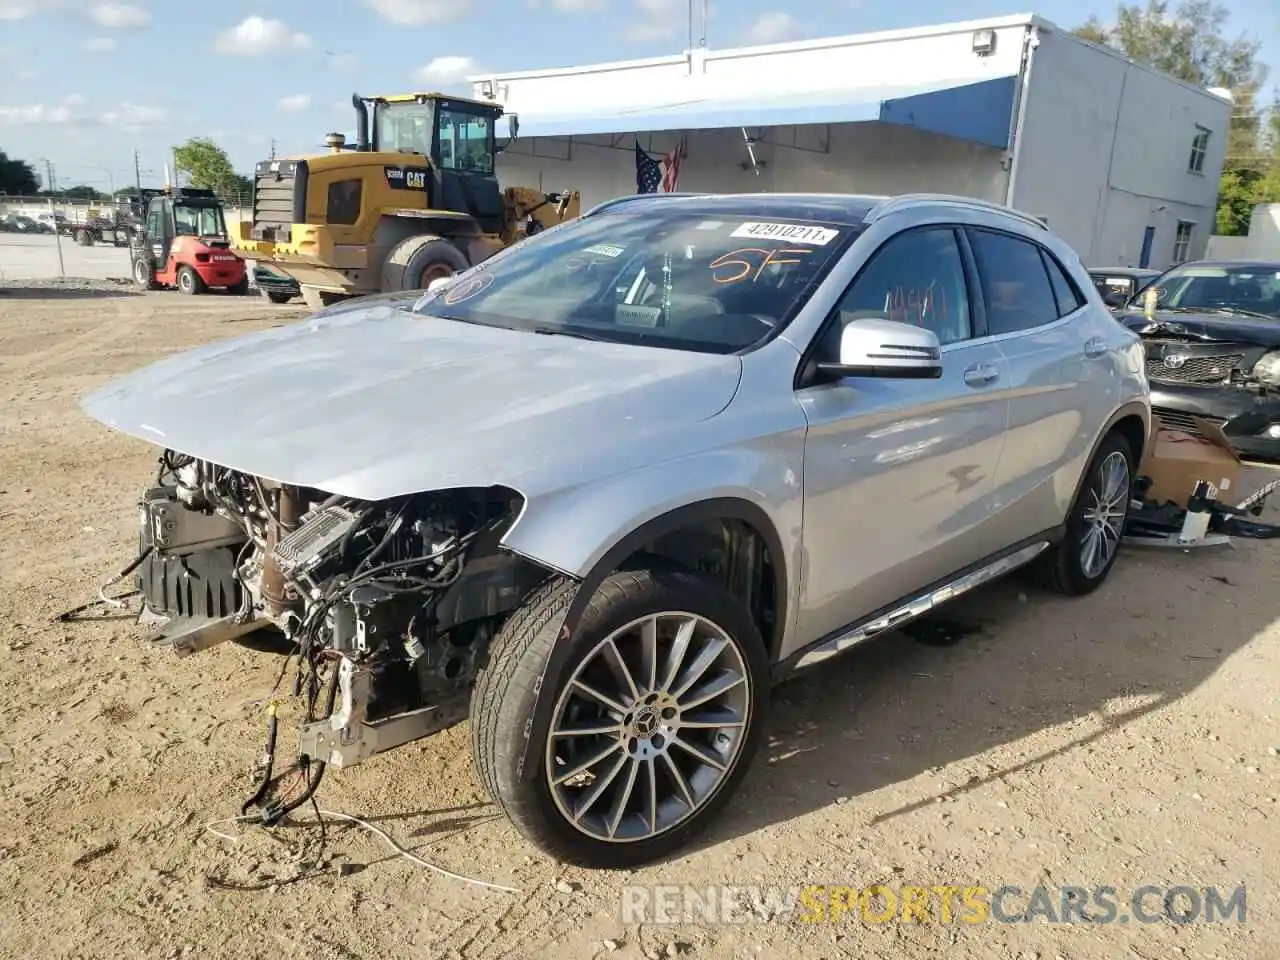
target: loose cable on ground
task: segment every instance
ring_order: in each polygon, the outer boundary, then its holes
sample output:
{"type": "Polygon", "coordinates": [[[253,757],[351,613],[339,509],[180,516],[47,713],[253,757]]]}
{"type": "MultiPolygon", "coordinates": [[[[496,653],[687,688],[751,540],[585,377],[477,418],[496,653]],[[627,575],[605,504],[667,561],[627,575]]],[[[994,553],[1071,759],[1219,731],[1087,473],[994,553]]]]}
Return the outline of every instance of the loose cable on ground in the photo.
{"type": "MultiPolygon", "coordinates": [[[[374,824],[355,816],[335,811],[321,809],[317,812],[322,816],[344,821],[354,824],[379,837],[401,857],[442,876],[468,884],[508,893],[518,894],[522,892],[519,888],[510,887],[470,877],[450,871],[431,863],[399,845],[393,838],[374,824]]],[[[242,815],[207,822],[203,825],[205,830],[221,838],[234,842],[238,841],[237,837],[220,831],[213,828],[223,824],[252,821],[259,821],[259,817],[242,815]]]]}

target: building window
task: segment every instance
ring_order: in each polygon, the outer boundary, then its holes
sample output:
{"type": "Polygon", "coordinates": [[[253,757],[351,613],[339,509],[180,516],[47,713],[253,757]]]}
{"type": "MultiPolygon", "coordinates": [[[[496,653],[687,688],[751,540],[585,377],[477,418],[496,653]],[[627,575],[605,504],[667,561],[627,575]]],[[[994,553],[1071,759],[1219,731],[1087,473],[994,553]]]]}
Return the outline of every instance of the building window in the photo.
{"type": "Polygon", "coordinates": [[[1180,263],[1189,259],[1189,249],[1194,226],[1194,222],[1186,221],[1179,221],[1177,225],[1173,253],[1173,263],[1180,263]]]}
{"type": "Polygon", "coordinates": [[[1191,149],[1188,171],[1198,173],[1202,173],[1211,131],[1197,125],[1191,149]]]}

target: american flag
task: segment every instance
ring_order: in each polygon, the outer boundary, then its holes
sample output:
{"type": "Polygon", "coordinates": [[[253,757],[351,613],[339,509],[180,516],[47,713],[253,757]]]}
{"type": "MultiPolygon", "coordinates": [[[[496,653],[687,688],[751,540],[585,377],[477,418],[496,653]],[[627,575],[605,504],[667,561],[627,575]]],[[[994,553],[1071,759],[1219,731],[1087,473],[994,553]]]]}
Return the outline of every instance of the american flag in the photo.
{"type": "Polygon", "coordinates": [[[637,193],[671,193],[676,191],[682,162],[686,155],[686,147],[683,138],[673,150],[662,156],[661,160],[655,159],[642,149],[637,138],[635,149],[637,193]]]}

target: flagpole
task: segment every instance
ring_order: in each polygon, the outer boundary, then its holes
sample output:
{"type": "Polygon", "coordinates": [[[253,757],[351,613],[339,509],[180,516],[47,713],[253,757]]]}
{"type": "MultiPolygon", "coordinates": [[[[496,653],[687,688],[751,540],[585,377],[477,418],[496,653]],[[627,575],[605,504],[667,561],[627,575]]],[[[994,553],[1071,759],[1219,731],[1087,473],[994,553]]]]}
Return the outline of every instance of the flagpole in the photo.
{"type": "Polygon", "coordinates": [[[688,0],[688,49],[691,53],[693,49],[694,33],[694,0],[688,0]]]}

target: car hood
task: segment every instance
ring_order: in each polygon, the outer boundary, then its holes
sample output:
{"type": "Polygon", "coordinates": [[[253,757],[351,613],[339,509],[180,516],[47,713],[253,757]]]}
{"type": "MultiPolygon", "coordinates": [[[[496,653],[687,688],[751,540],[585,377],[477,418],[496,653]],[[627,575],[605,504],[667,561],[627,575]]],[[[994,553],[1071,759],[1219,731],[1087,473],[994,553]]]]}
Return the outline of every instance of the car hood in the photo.
{"type": "Polygon", "coordinates": [[[81,401],[90,416],[127,434],[253,475],[368,500],[449,487],[504,485],[528,495],[674,456],[691,440],[689,426],[715,416],[733,399],[741,374],[740,358],[599,342],[479,326],[412,313],[410,298],[400,295],[344,303],[299,323],[217,343],[159,361],[96,390],[81,401]]]}
{"type": "Polygon", "coordinates": [[[1192,313],[1157,311],[1153,320],[1148,320],[1142,311],[1120,311],[1118,318],[1137,333],[1145,337],[1166,337],[1177,339],[1230,342],[1256,345],[1267,348],[1280,348],[1280,320],[1265,320],[1243,314],[1227,313],[1192,313]]]}

